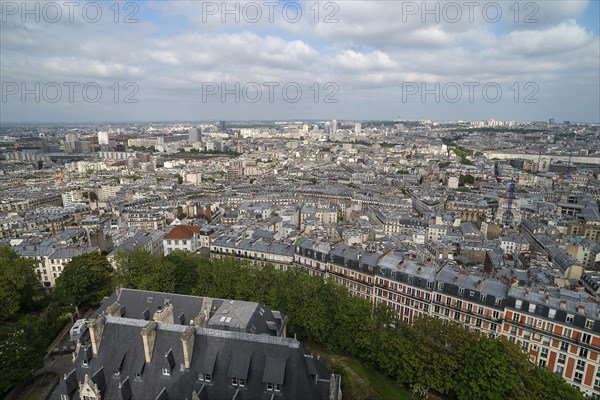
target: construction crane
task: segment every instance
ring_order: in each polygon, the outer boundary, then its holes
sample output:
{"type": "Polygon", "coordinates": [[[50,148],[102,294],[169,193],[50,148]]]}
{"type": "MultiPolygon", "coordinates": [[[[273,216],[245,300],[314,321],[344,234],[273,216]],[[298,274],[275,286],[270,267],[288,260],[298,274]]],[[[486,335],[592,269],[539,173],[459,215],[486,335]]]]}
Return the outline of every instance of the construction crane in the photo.
{"type": "Polygon", "coordinates": [[[507,177],[503,176],[496,176],[494,175],[489,178],[494,179],[500,184],[503,180],[510,179],[507,191],[507,198],[508,202],[507,205],[506,216],[504,222],[505,227],[509,227],[512,217],[512,208],[513,202],[516,197],[516,185],[519,180],[518,176],[507,177]]]}
{"type": "Polygon", "coordinates": [[[576,130],[575,132],[573,142],[571,143],[569,153],[569,157],[567,167],[567,171],[568,176],[571,176],[572,160],[574,149],[576,148],[577,132],[576,130]]]}
{"type": "Polygon", "coordinates": [[[514,176],[510,181],[507,195],[508,199],[507,210],[506,212],[505,227],[509,227],[512,217],[512,204],[515,197],[516,182],[514,176]]]}

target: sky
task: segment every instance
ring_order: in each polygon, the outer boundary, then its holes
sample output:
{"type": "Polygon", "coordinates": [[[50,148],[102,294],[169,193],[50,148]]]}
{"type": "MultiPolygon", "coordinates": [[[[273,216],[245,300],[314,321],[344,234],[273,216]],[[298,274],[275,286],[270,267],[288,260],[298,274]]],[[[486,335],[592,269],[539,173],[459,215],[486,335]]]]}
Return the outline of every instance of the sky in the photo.
{"type": "Polygon", "coordinates": [[[548,120],[598,123],[600,119],[600,2],[596,0],[494,1],[317,1],[111,1],[0,1],[0,123],[19,122],[162,121],[191,120],[292,120],[311,119],[372,120],[401,118],[408,120],[502,120],[519,121],[548,120]]]}

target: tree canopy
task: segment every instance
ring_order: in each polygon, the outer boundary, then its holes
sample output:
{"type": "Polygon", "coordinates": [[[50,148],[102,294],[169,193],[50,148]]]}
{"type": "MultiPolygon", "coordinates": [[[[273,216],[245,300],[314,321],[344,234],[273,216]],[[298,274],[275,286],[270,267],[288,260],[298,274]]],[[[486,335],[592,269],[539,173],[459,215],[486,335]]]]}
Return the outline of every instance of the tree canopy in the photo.
{"type": "Polygon", "coordinates": [[[0,246],[0,305],[0,321],[13,319],[20,312],[27,311],[31,306],[36,293],[36,289],[39,284],[39,280],[35,272],[35,261],[32,259],[22,258],[8,246],[0,246]]]}
{"type": "Polygon", "coordinates": [[[101,298],[110,294],[112,290],[112,268],[106,257],[97,252],[93,252],[74,257],[65,267],[63,271],[56,281],[55,293],[56,299],[64,304],[71,304],[75,306],[90,305],[97,303],[101,298]]]}

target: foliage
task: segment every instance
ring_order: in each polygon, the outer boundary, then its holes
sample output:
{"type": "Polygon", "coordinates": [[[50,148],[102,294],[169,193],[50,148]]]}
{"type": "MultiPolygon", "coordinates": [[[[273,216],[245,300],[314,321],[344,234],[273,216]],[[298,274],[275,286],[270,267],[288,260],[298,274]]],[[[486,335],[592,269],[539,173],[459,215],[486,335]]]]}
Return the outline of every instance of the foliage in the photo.
{"type": "Polygon", "coordinates": [[[33,321],[26,319],[21,322],[14,324],[0,326],[0,368],[3,372],[3,377],[0,381],[0,395],[7,393],[12,387],[20,382],[23,378],[36,369],[40,368],[43,364],[43,354],[40,354],[37,343],[31,343],[32,340],[36,340],[30,329],[33,321]]]}
{"type": "Polygon", "coordinates": [[[20,383],[32,372],[41,367],[49,345],[60,331],[71,318],[56,302],[52,302],[37,289],[39,282],[34,270],[34,260],[27,258],[22,258],[8,247],[0,247],[0,300],[3,304],[0,325],[0,370],[2,374],[0,381],[0,397],[4,396],[12,387],[20,383]]]}
{"type": "Polygon", "coordinates": [[[452,163],[447,161],[445,162],[440,162],[438,165],[439,168],[442,169],[446,168],[452,163]]]}
{"type": "Polygon", "coordinates": [[[459,178],[459,186],[464,186],[465,184],[469,184],[471,185],[475,183],[475,179],[472,175],[468,174],[464,175],[460,175],[459,178]]]}
{"type": "Polygon", "coordinates": [[[64,304],[71,304],[76,306],[85,305],[92,305],[96,303],[103,297],[110,294],[112,290],[112,268],[106,257],[97,252],[93,252],[74,257],[65,267],[63,271],[56,281],[55,294],[57,300],[64,304]]]}
{"type": "Polygon", "coordinates": [[[165,257],[148,253],[142,249],[134,249],[119,253],[114,259],[118,266],[116,277],[116,281],[118,285],[125,287],[145,290],[178,293],[191,293],[199,278],[197,264],[198,257],[183,251],[174,251],[165,257]]]}
{"type": "Polygon", "coordinates": [[[182,185],[181,184],[183,183],[184,179],[182,175],[178,174],[177,177],[178,184],[182,185]]]}
{"type": "Polygon", "coordinates": [[[467,352],[464,358],[463,365],[456,390],[458,399],[462,400],[473,399],[475,400],[480,399],[502,400],[513,396],[519,384],[519,377],[516,369],[510,362],[508,355],[502,351],[501,345],[496,339],[484,338],[476,342],[467,352]]]}
{"type": "Polygon", "coordinates": [[[22,258],[8,246],[0,246],[0,305],[0,321],[13,319],[18,313],[26,312],[31,308],[39,281],[35,273],[35,261],[31,259],[22,258]]]}
{"type": "Polygon", "coordinates": [[[156,150],[155,146],[145,147],[147,146],[128,146],[129,150],[138,151],[143,151],[156,152],[156,150]]]}

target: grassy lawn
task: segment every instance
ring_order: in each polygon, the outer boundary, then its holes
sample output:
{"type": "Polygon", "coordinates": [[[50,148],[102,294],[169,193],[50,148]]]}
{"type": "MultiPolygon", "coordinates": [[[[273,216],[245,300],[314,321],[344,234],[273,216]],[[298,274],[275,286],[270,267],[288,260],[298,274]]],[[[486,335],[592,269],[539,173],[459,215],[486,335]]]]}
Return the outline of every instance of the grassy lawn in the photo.
{"type": "Polygon", "coordinates": [[[416,398],[410,393],[408,389],[404,387],[380,373],[372,369],[367,368],[357,360],[348,357],[344,362],[363,378],[368,381],[373,388],[386,400],[412,400],[416,398]]]}
{"type": "Polygon", "coordinates": [[[366,366],[357,359],[331,353],[319,346],[311,343],[304,346],[314,354],[320,354],[325,360],[329,368],[342,376],[342,391],[344,398],[356,400],[413,400],[417,399],[407,388],[371,368],[366,366]]]}

